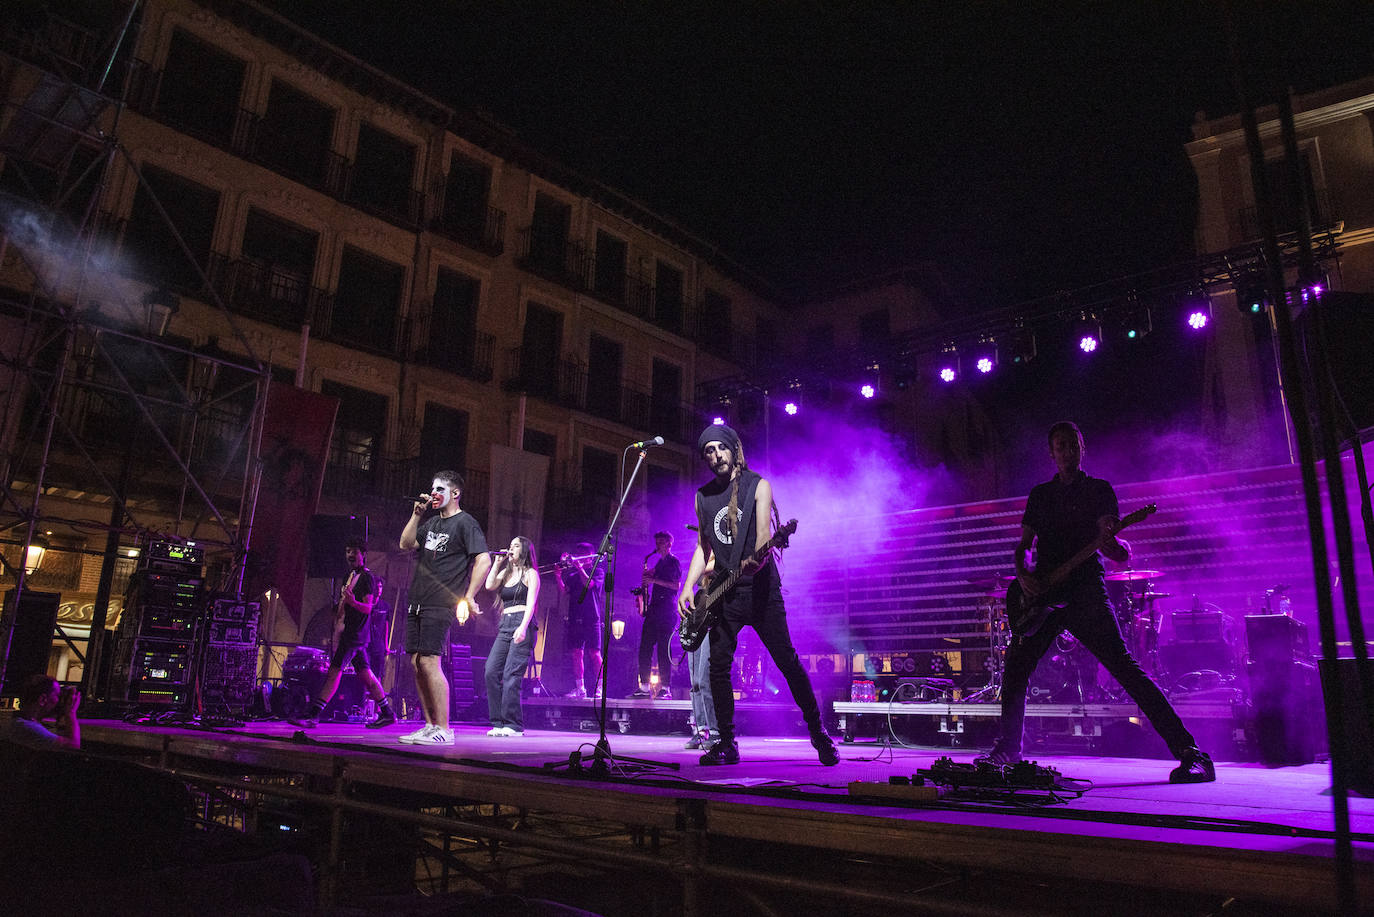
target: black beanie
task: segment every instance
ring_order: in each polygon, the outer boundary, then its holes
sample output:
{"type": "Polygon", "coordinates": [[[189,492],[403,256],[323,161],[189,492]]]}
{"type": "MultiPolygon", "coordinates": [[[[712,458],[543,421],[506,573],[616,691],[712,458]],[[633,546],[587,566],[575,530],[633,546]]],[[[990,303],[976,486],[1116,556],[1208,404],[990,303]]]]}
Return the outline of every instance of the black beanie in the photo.
{"type": "Polygon", "coordinates": [[[741,449],[739,435],[730,427],[723,424],[712,424],[704,429],[698,440],[698,453],[703,452],[707,444],[714,441],[723,442],[731,451],[735,461],[739,461],[741,449]]]}

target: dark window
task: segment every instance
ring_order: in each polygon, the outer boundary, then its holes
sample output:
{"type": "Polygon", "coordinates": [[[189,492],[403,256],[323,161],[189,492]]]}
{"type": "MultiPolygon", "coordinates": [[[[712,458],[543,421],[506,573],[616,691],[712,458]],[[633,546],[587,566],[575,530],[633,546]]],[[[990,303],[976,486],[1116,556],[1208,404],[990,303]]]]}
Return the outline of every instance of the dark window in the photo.
{"type": "Polygon", "coordinates": [[[531,301],[527,307],[526,320],[522,335],[521,362],[521,375],[524,386],[528,392],[548,397],[556,397],[558,393],[558,378],[560,359],[562,317],[560,313],[531,301]]]}
{"type": "Polygon", "coordinates": [[[682,326],[683,306],[683,272],[659,260],[656,266],[655,286],[656,290],[656,306],[654,320],[659,326],[672,330],[680,330],[682,326]]]}
{"type": "Polygon", "coordinates": [[[414,146],[386,132],[363,123],[359,129],[358,142],[349,195],[350,201],[386,214],[414,218],[411,202],[413,188],[412,183],[416,153],[414,146]]]}
{"type": "Polygon", "coordinates": [[[806,331],[806,338],[807,354],[816,358],[826,358],[832,353],[834,344],[834,329],[832,324],[826,323],[809,327],[806,331]]]}
{"type": "Polygon", "coordinates": [[[491,181],[491,169],[486,165],[455,152],[452,156],[446,184],[443,221],[449,226],[481,237],[485,229],[491,181]]]}
{"type": "Polygon", "coordinates": [[[248,214],[242,246],[243,256],[266,269],[270,275],[270,287],[274,298],[292,302],[304,302],[313,274],[318,242],[318,234],[253,208],[248,214]]]}
{"type": "Polygon", "coordinates": [[[245,70],[244,62],[178,28],[173,34],[166,63],[162,72],[158,93],[157,116],[185,132],[222,146],[230,145],[239,111],[239,102],[245,70]]]}
{"type": "Polygon", "coordinates": [[[404,278],[404,269],[400,266],[375,257],[350,246],[345,246],[341,263],[338,288],[327,333],[335,339],[386,351],[393,348],[396,322],[404,278]]]}
{"type": "Polygon", "coordinates": [[[532,218],[529,256],[531,261],[547,269],[562,270],[570,230],[571,206],[542,193],[537,193],[532,218]]]}
{"type": "Polygon", "coordinates": [[[591,334],[589,346],[587,389],[587,411],[599,416],[612,419],[620,419],[620,386],[623,348],[619,343],[597,334],[591,334]]]}
{"type": "MultiPolygon", "coordinates": [[[[677,469],[651,464],[646,465],[646,478],[647,506],[650,522],[655,531],[665,528],[666,520],[680,518],[685,507],[691,505],[691,497],[682,493],[681,476],[677,469]]],[[[685,542],[689,549],[687,553],[690,557],[691,538],[694,534],[684,529],[677,531],[669,530],[674,537],[675,548],[680,548],[685,542]]],[[[677,550],[678,555],[682,557],[682,550],[677,550]]]]}
{"type": "Polygon", "coordinates": [[[480,293],[480,281],[466,275],[439,267],[434,299],[429,339],[426,343],[426,349],[432,359],[451,361],[463,370],[471,370],[475,352],[476,322],[480,293]]]}
{"type": "Polygon", "coordinates": [[[595,289],[597,293],[618,303],[624,301],[627,269],[627,242],[599,229],[596,238],[595,277],[595,289]]]}
{"type": "Polygon", "coordinates": [[[731,345],[731,304],[729,299],[714,290],[708,289],[703,293],[700,321],[700,332],[703,343],[712,352],[728,358],[732,352],[731,345]]]}
{"type": "Polygon", "coordinates": [[[650,401],[650,424],[656,433],[681,441],[683,433],[679,430],[682,421],[680,399],[682,371],[677,365],[658,359],[653,359],[650,401]]]}
{"type": "Polygon", "coordinates": [[[586,445],[583,450],[581,490],[584,496],[600,498],[597,502],[597,516],[602,515],[600,504],[617,498],[617,463],[616,456],[609,452],[586,445]]]}
{"type": "Polygon", "coordinates": [[[194,292],[202,288],[197,270],[187,259],[170,228],[153,202],[153,196],[160,203],[191,253],[203,268],[210,254],[220,196],[218,192],[152,166],[144,166],[142,172],[146,183],[139,183],[125,234],[124,247],[131,272],[145,279],[194,292]]]}
{"type": "Polygon", "coordinates": [[[321,392],[339,399],[330,452],[328,476],[335,479],[335,492],[352,492],[368,489],[376,477],[385,430],[387,400],[385,396],[326,380],[322,385],[321,392]]]}
{"type": "Polygon", "coordinates": [[[274,80],[271,86],[266,112],[261,121],[254,148],[259,160],[285,175],[317,188],[325,186],[335,118],[334,110],[286,83],[274,80]]]}
{"type": "MultiPolygon", "coordinates": [[[[420,475],[432,475],[434,471],[442,469],[453,469],[463,473],[466,467],[466,452],[468,436],[469,416],[466,412],[428,401],[425,407],[420,446],[420,475]]],[[[431,481],[425,480],[423,484],[428,485],[431,481]]]]}
{"type": "Polygon", "coordinates": [[[858,344],[861,351],[866,356],[874,356],[884,348],[890,336],[890,318],[888,309],[884,308],[861,314],[858,319],[858,344]]]}
{"type": "Polygon", "coordinates": [[[546,456],[551,459],[556,458],[557,446],[557,436],[527,427],[524,432],[523,443],[523,450],[532,453],[546,456]]]}

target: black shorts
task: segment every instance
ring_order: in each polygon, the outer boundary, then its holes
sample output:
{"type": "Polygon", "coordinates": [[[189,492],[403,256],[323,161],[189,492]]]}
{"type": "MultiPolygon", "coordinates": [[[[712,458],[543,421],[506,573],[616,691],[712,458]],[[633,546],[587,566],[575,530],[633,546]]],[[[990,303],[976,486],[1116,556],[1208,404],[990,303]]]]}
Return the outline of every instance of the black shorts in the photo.
{"type": "Polygon", "coordinates": [[[585,649],[599,650],[602,642],[601,624],[598,619],[585,620],[579,619],[569,620],[565,635],[565,649],[569,651],[585,649]]]}
{"type": "Polygon", "coordinates": [[[410,655],[435,655],[442,656],[447,654],[449,645],[448,636],[449,630],[456,619],[456,612],[453,607],[443,606],[420,606],[412,605],[407,608],[404,645],[406,653],[410,655]]]}
{"type": "Polygon", "coordinates": [[[330,661],[330,668],[342,669],[351,658],[356,673],[371,670],[370,661],[365,645],[356,641],[351,642],[341,642],[332,655],[330,661]]]}

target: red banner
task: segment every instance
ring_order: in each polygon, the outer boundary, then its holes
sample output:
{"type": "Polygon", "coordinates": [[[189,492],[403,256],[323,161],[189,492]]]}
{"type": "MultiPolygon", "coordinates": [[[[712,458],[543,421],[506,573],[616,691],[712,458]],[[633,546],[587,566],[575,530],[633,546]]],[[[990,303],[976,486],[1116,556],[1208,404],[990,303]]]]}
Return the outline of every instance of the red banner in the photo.
{"type": "Polygon", "coordinates": [[[256,599],[271,589],[278,594],[295,622],[300,623],[306,564],[308,524],[317,507],[339,399],[274,381],[270,382],[261,448],[262,476],[253,522],[249,555],[247,594],[256,599]]]}

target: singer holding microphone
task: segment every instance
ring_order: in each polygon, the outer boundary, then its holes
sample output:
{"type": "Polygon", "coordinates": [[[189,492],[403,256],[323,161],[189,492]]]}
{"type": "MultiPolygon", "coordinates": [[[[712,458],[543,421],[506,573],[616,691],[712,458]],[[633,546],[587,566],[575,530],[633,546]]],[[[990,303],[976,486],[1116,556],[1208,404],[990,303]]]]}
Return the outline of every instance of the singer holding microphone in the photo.
{"type": "Polygon", "coordinates": [[[486,735],[497,737],[518,737],[524,734],[521,695],[524,672],[528,666],[535,640],[536,627],[532,622],[538,603],[540,583],[532,542],[524,536],[515,536],[507,551],[492,552],[497,556],[485,578],[485,589],[498,592],[502,606],[502,613],[498,634],[484,666],[491,728],[486,735]]]}
{"type": "Polygon", "coordinates": [[[466,602],[476,612],[475,596],[485,580],[491,563],[486,538],[479,524],[459,506],[463,482],[457,471],[439,471],[433,477],[431,493],[418,497],[399,541],[400,549],[419,553],[409,589],[405,633],[405,649],[415,667],[416,685],[426,725],[399,739],[404,744],[448,746],[454,743],[454,735],[449,726],[449,686],[440,661],[447,652],[449,629],[455,619],[459,603],[466,602]],[[430,508],[437,510],[438,514],[421,521],[430,508]]]}

